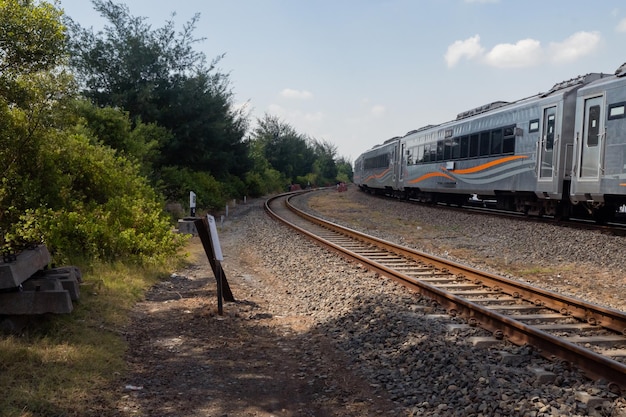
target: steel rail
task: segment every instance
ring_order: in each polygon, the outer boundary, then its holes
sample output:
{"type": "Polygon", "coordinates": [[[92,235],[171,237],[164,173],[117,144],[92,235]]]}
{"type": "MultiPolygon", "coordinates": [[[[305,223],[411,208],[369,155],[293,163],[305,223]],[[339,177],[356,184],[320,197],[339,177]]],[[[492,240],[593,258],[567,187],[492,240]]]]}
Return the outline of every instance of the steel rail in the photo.
{"type": "Polygon", "coordinates": [[[299,216],[314,224],[361,242],[367,242],[403,258],[425,262],[440,270],[445,271],[460,278],[471,278],[473,282],[494,288],[505,294],[531,302],[536,305],[557,311],[565,317],[570,316],[626,335],[626,314],[617,310],[599,306],[486,272],[409,248],[350,229],[297,209],[289,200],[300,193],[286,193],[265,201],[265,207],[268,214],[310,238],[333,250],[344,257],[361,262],[368,268],[398,281],[435,301],[448,310],[450,314],[459,316],[517,345],[531,345],[543,356],[552,360],[559,358],[580,369],[591,379],[604,379],[610,382],[612,388],[617,391],[626,391],[626,365],[504,315],[403,273],[345,248],[282,218],[270,207],[276,199],[283,198],[288,209],[299,216]]]}

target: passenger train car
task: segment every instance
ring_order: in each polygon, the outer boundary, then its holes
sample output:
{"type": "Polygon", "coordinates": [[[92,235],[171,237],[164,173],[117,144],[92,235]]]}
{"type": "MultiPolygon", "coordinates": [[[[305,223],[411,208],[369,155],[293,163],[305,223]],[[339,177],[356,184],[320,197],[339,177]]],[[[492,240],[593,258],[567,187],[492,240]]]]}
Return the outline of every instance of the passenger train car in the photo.
{"type": "Polygon", "coordinates": [[[480,199],[495,201],[499,208],[529,214],[568,217],[572,215],[588,215],[602,221],[607,221],[626,200],[626,63],[612,75],[593,73],[556,84],[549,91],[513,102],[494,102],[459,114],[455,120],[437,125],[429,125],[388,140],[360,155],[355,162],[354,181],[362,190],[435,203],[465,204],[473,194],[480,199]]]}

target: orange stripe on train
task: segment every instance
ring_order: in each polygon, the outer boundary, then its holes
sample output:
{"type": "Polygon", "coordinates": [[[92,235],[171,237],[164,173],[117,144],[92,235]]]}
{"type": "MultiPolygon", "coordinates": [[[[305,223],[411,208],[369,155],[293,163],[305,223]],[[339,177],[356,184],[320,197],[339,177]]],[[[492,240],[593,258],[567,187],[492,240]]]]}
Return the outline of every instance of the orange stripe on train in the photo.
{"type": "Polygon", "coordinates": [[[529,158],[525,155],[517,155],[515,156],[511,156],[502,158],[480,165],[470,168],[456,170],[452,171],[456,174],[468,174],[478,172],[500,164],[501,164],[515,160],[529,158]]]}
{"type": "Polygon", "coordinates": [[[368,176],[365,180],[366,181],[370,180],[371,179],[377,179],[383,177],[386,173],[390,171],[389,167],[388,169],[387,169],[381,173],[376,175],[376,174],[368,176]]]}
{"type": "Polygon", "coordinates": [[[454,180],[454,178],[444,173],[438,172],[432,172],[427,174],[426,174],[416,179],[410,181],[408,182],[412,184],[417,183],[430,178],[437,177],[443,177],[452,180],[454,180]]]}

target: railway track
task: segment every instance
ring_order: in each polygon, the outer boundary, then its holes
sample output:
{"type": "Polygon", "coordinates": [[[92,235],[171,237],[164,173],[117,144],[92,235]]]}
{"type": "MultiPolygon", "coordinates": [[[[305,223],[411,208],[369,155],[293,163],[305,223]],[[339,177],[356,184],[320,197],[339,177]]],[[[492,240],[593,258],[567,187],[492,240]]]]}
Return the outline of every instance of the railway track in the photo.
{"type": "Polygon", "coordinates": [[[617,393],[626,391],[626,314],[617,310],[602,307],[525,284],[430,255],[364,234],[327,221],[297,209],[289,201],[301,194],[284,194],[268,200],[264,208],[271,216],[330,249],[349,259],[360,262],[368,268],[396,280],[428,297],[447,309],[450,315],[464,318],[469,325],[481,327],[491,332],[496,339],[506,340],[515,344],[532,346],[543,356],[552,360],[561,360],[583,371],[590,379],[603,379],[609,382],[609,388],[617,393]]]}

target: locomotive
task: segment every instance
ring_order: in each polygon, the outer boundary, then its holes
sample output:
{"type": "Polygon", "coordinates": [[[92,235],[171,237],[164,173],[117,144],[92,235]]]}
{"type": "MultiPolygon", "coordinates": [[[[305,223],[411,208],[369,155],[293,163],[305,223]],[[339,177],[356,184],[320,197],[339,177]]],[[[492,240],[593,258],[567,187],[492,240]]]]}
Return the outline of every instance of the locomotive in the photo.
{"type": "Polygon", "coordinates": [[[546,92],[512,102],[496,101],[458,114],[455,120],[436,125],[429,125],[385,141],[360,155],[354,163],[354,182],[361,190],[431,203],[466,204],[470,198],[494,202],[497,208],[532,215],[546,215],[564,218],[583,216],[602,222],[609,221],[626,202],[626,64],[622,64],[613,74],[591,73],[558,83],[546,92]]]}

